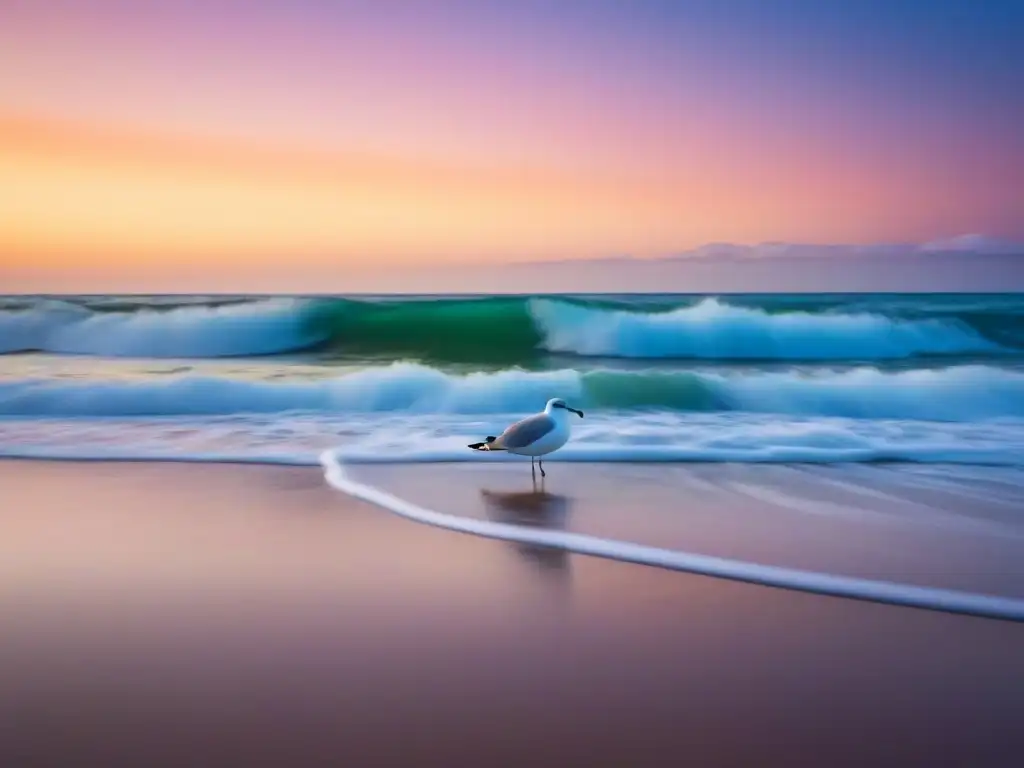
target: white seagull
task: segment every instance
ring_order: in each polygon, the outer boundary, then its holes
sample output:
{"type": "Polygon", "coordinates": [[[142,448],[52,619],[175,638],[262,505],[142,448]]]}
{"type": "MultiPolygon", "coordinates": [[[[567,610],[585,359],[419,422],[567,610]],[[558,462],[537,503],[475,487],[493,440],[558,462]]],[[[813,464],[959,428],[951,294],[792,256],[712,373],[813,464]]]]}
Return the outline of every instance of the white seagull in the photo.
{"type": "MultiPolygon", "coordinates": [[[[469,448],[481,451],[506,451],[513,454],[531,457],[531,468],[534,469],[534,459],[548,454],[562,447],[570,437],[570,426],[568,412],[572,412],[583,418],[583,411],[568,406],[565,401],[559,398],[553,398],[547,402],[544,411],[528,417],[511,425],[498,437],[490,436],[483,442],[469,444],[469,448]]],[[[541,458],[539,460],[541,476],[546,477],[541,458]]]]}

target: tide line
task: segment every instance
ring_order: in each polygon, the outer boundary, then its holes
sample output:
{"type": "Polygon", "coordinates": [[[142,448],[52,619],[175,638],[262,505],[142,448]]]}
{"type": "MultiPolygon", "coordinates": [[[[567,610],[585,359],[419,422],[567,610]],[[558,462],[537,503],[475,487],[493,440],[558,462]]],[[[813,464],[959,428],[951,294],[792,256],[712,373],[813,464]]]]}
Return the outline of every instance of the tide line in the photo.
{"type": "Polygon", "coordinates": [[[341,492],[368,502],[411,520],[453,531],[512,542],[555,548],[591,556],[773,587],[831,596],[995,619],[1024,622],[1024,600],[951,590],[924,587],[758,564],[608,539],[577,533],[525,527],[485,520],[466,518],[427,509],[350,478],[332,450],[320,456],[328,484],[341,492]]]}

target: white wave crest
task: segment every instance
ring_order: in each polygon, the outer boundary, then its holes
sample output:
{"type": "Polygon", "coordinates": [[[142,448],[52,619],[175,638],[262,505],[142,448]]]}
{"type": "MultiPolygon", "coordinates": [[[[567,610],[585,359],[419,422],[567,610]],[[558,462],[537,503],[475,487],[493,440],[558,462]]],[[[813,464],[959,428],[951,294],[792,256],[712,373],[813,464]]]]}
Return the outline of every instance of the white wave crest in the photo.
{"type": "Polygon", "coordinates": [[[870,367],[862,367],[840,372],[805,374],[794,372],[775,372],[729,376],[707,374],[702,377],[711,382],[721,394],[723,401],[733,410],[768,413],[839,416],[856,418],[966,421],[990,418],[1024,416],[1024,372],[977,365],[944,368],[886,372],[870,367]]]}
{"type": "Polygon", "coordinates": [[[0,416],[163,416],[308,411],[326,413],[363,413],[508,414],[536,412],[549,397],[566,397],[585,409],[602,411],[667,410],[682,412],[717,411],[859,418],[958,421],[1024,417],[1024,372],[981,366],[890,372],[869,368],[807,374],[796,371],[722,374],[717,373],[593,371],[583,373],[571,370],[532,372],[517,370],[457,375],[418,365],[398,363],[383,367],[368,368],[326,380],[286,381],[256,381],[213,376],[171,375],[140,381],[69,381],[61,379],[19,379],[0,383],[0,416]]]}
{"type": "Polygon", "coordinates": [[[838,314],[794,312],[773,314],[757,309],[731,306],[709,298],[694,306],[658,313],[644,313],[579,306],[555,300],[533,299],[530,303],[531,315],[544,337],[543,347],[550,351],[583,355],[645,358],[768,359],[817,360],[861,359],[897,359],[912,356],[999,352],[1003,349],[960,322],[939,319],[903,320],[868,313],[838,314]]]}
{"type": "Polygon", "coordinates": [[[112,381],[74,382],[34,379],[0,383],[0,415],[29,416],[159,416],[306,411],[347,413],[412,412],[449,413],[494,413],[520,410],[534,411],[557,391],[579,391],[579,374],[571,370],[535,374],[518,371],[453,375],[425,366],[397,363],[388,366],[365,369],[327,380],[276,382],[243,380],[210,376],[172,376],[144,381],[112,381]]]}
{"type": "Polygon", "coordinates": [[[132,312],[95,312],[78,305],[57,301],[46,302],[27,309],[0,312],[0,352],[31,351],[130,357],[217,357],[271,354],[303,348],[319,341],[304,326],[301,312],[304,302],[292,299],[268,300],[219,306],[180,307],[168,310],[140,310],[132,312]]]}

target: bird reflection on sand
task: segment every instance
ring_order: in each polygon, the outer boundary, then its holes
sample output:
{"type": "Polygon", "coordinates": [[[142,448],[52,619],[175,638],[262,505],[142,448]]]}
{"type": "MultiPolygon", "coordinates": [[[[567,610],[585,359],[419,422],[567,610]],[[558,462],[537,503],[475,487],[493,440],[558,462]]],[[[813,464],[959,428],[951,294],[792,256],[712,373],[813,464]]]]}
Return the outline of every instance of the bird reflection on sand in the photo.
{"type": "MultiPolygon", "coordinates": [[[[495,522],[514,525],[562,530],[566,527],[571,498],[550,493],[535,485],[533,491],[501,491],[482,489],[481,493],[488,518],[495,522]]],[[[522,558],[539,568],[542,572],[569,575],[569,556],[567,551],[561,548],[529,544],[517,543],[513,546],[522,558]]]]}

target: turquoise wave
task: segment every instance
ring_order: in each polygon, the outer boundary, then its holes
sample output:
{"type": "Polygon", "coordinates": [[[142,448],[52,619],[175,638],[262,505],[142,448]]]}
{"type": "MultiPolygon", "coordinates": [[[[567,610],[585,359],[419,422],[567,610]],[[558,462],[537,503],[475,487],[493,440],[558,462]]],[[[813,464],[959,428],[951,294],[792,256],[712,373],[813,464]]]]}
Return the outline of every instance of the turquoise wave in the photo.
{"type": "Polygon", "coordinates": [[[8,298],[0,302],[0,352],[38,351],[105,356],[204,358],[292,353],[314,349],[367,358],[524,365],[553,354],[603,358],[733,360],[896,360],[920,357],[1011,355],[1024,353],[1024,299],[1017,296],[838,297],[550,296],[479,297],[277,298],[199,297],[8,298]]]}

